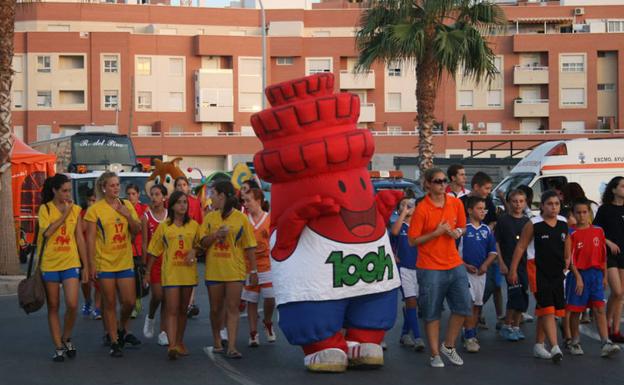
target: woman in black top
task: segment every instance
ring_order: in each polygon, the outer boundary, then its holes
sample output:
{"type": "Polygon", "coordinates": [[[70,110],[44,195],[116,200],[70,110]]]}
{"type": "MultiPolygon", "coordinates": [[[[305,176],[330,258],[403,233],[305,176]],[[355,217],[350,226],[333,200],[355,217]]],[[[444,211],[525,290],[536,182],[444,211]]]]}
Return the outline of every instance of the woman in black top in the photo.
{"type": "Polygon", "coordinates": [[[607,278],[610,289],[610,295],[607,304],[607,320],[609,327],[609,336],[612,341],[618,343],[624,343],[624,337],[620,331],[620,321],[622,313],[622,303],[624,296],[624,177],[619,176],[612,179],[606,187],[602,199],[602,205],[598,210],[594,223],[597,226],[601,227],[605,233],[607,245],[607,278]]]}

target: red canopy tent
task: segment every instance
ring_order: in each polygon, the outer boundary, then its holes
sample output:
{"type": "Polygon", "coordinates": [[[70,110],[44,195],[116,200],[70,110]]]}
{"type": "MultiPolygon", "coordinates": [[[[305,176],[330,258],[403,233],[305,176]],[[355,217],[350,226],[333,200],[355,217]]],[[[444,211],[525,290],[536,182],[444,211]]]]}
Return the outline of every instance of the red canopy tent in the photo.
{"type": "Polygon", "coordinates": [[[34,226],[37,215],[38,207],[41,201],[41,191],[44,182],[47,177],[55,174],[55,166],[56,156],[52,154],[44,154],[33,149],[19,139],[14,137],[14,143],[11,158],[13,208],[14,218],[16,225],[16,230],[21,230],[20,238],[28,242],[32,242],[32,238],[34,234],[34,226]]]}

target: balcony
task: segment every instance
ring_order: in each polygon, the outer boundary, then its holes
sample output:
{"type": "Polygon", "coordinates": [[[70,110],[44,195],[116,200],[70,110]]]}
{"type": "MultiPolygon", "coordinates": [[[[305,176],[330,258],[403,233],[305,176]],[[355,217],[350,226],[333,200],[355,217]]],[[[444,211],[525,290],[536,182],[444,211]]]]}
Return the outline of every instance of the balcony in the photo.
{"type": "Polygon", "coordinates": [[[548,67],[544,66],[514,66],[514,84],[517,85],[549,84],[549,74],[548,67]]]}
{"type": "Polygon", "coordinates": [[[195,72],[195,122],[233,122],[234,111],[233,106],[233,69],[201,69],[195,72]]]}
{"type": "Polygon", "coordinates": [[[549,99],[540,99],[528,100],[516,99],[514,102],[514,117],[522,118],[529,117],[549,117],[549,99]]]}
{"type": "Polygon", "coordinates": [[[375,104],[373,103],[363,103],[365,104],[361,104],[360,111],[360,115],[358,121],[358,123],[364,123],[375,122],[375,104]]]}
{"type": "Polygon", "coordinates": [[[354,73],[348,70],[340,70],[340,89],[346,90],[365,89],[375,89],[375,74],[373,70],[366,71],[361,73],[354,73]]]}

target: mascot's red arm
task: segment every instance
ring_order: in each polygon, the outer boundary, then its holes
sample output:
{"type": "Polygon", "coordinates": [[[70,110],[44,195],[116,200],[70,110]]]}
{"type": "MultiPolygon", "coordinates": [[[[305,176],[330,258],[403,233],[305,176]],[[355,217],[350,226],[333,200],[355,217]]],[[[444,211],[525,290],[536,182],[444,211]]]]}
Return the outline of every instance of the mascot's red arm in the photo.
{"type": "Polygon", "coordinates": [[[279,219],[276,227],[277,235],[276,243],[271,252],[273,259],[277,261],[284,261],[293,253],[296,247],[300,236],[304,228],[308,222],[318,217],[338,214],[340,210],[340,206],[331,198],[322,198],[318,195],[314,195],[298,200],[282,214],[279,219]]]}
{"type": "Polygon", "coordinates": [[[378,212],[382,217],[385,224],[387,224],[389,221],[393,211],[396,207],[399,201],[404,197],[404,193],[400,191],[394,190],[382,190],[377,193],[375,197],[378,212]]]}

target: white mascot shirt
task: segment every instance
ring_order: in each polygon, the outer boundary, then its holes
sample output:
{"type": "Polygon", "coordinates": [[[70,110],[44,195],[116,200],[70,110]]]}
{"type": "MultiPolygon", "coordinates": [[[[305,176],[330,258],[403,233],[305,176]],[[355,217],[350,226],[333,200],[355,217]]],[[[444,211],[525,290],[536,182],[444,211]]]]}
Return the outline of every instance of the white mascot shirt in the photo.
{"type": "MultiPolygon", "coordinates": [[[[271,258],[271,269],[273,277],[273,284],[277,305],[291,302],[336,300],[389,291],[400,286],[400,279],[387,232],[378,240],[368,243],[345,244],[328,239],[318,234],[306,226],[302,232],[295,250],[286,260],[280,262],[271,258]]],[[[275,244],[277,231],[273,231],[270,242],[272,249],[275,244]]]]}

